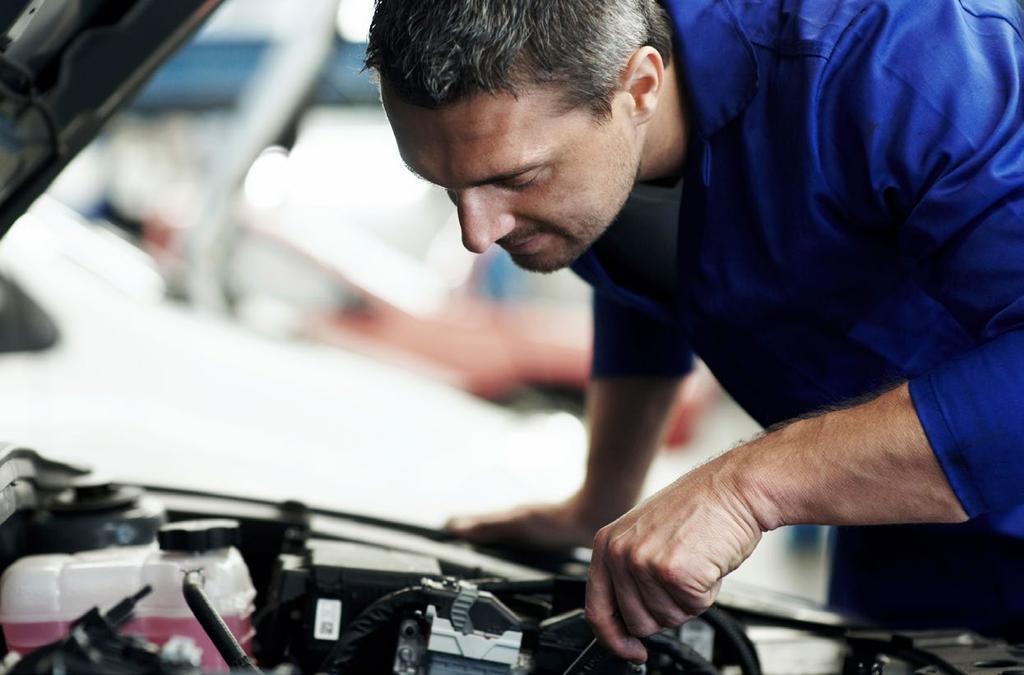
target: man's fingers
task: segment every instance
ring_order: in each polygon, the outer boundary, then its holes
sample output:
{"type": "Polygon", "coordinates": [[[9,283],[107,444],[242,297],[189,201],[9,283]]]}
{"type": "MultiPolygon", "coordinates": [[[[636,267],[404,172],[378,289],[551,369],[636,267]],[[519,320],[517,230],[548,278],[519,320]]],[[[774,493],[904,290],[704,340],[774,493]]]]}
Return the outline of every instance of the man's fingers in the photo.
{"type": "Polygon", "coordinates": [[[684,621],[700,614],[714,603],[721,584],[721,579],[715,580],[711,586],[702,585],[693,574],[686,573],[693,565],[685,558],[677,558],[659,561],[652,566],[652,574],[655,581],[664,591],[673,604],[687,614],[684,621]]]}
{"type": "Polygon", "coordinates": [[[471,518],[460,517],[449,519],[445,524],[443,529],[454,534],[461,536],[471,536],[485,526],[483,522],[480,518],[471,518]]]}
{"type": "Polygon", "coordinates": [[[623,622],[619,617],[612,582],[607,568],[596,552],[590,567],[587,589],[585,615],[599,641],[612,652],[624,659],[638,663],[645,663],[647,656],[646,649],[638,639],[629,635],[623,622]]]}
{"type": "Polygon", "coordinates": [[[619,614],[629,633],[635,637],[640,638],[647,637],[660,631],[662,627],[645,605],[636,582],[629,570],[624,565],[608,565],[619,614]]]}
{"type": "Polygon", "coordinates": [[[692,615],[688,609],[690,605],[684,602],[679,602],[682,596],[677,589],[657,581],[647,572],[634,571],[633,576],[641,599],[647,611],[661,628],[676,628],[690,619],[692,615]]]}
{"type": "Polygon", "coordinates": [[[520,538],[524,532],[523,513],[516,510],[473,517],[459,517],[450,519],[445,525],[444,529],[458,536],[481,543],[488,543],[506,540],[512,540],[520,538]]]}
{"type": "Polygon", "coordinates": [[[446,530],[455,535],[479,544],[507,543],[538,548],[558,549],[585,546],[591,543],[594,534],[590,526],[577,520],[572,503],[544,505],[527,505],[496,513],[451,519],[445,526],[446,530]]]}

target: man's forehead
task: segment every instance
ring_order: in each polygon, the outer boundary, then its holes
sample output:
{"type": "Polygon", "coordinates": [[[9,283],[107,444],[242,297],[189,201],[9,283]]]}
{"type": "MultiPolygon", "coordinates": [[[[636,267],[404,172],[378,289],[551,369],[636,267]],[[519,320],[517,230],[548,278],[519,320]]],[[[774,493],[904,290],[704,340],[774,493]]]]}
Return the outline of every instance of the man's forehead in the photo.
{"type": "Polygon", "coordinates": [[[550,126],[559,117],[544,99],[483,94],[436,109],[428,109],[407,103],[389,94],[384,88],[384,102],[403,157],[410,168],[429,180],[447,187],[460,187],[544,161],[558,146],[557,135],[547,133],[546,125],[550,126]]]}
{"type": "Polygon", "coordinates": [[[475,94],[436,108],[426,108],[407,102],[384,81],[381,84],[382,99],[389,112],[396,111],[407,117],[425,120],[432,124],[444,124],[448,133],[455,137],[469,139],[482,134],[490,135],[512,132],[522,127],[532,125],[536,120],[558,116],[561,98],[557,90],[549,87],[534,88],[515,95],[505,92],[475,94]]]}

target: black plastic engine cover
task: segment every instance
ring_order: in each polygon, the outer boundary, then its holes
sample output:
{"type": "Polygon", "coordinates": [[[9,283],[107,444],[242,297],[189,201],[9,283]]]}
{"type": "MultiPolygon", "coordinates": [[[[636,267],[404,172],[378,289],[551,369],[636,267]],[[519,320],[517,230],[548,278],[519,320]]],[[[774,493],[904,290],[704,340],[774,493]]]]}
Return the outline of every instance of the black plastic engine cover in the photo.
{"type": "Polygon", "coordinates": [[[260,635],[271,638],[264,641],[261,656],[270,662],[288,660],[296,662],[307,672],[313,672],[323,661],[346,626],[374,601],[390,593],[419,584],[423,578],[442,579],[440,563],[432,558],[347,542],[310,540],[303,555],[280,555],[271,584],[268,606],[273,608],[259,624],[260,635]]]}

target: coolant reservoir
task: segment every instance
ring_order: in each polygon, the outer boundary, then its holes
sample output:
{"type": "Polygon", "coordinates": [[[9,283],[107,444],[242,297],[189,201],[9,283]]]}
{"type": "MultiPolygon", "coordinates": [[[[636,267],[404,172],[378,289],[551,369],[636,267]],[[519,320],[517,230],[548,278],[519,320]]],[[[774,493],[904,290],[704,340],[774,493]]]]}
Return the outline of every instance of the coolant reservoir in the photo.
{"type": "Polygon", "coordinates": [[[9,650],[23,654],[67,636],[70,623],[95,606],[105,610],[149,584],[154,591],[140,602],[131,621],[121,630],[126,634],[139,635],[161,646],[176,636],[192,640],[202,651],[201,664],[206,670],[227,672],[228,668],[186,604],[181,587],[186,571],[201,570],[205,589],[214,606],[247,653],[251,654],[253,600],[256,594],[246,564],[236,547],[239,527],[235,521],[211,520],[171,524],[160,531],[160,546],[114,548],[71,555],[40,555],[19,559],[0,576],[0,622],[9,650]]]}

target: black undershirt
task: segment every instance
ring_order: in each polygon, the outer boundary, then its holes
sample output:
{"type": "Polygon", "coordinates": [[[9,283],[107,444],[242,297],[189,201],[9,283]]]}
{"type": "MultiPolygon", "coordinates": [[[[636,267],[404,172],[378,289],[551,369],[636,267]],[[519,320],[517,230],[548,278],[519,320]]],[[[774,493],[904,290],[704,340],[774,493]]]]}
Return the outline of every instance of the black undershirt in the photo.
{"type": "Polygon", "coordinates": [[[677,278],[676,261],[680,203],[682,187],[681,183],[671,187],[637,184],[621,213],[601,238],[593,245],[592,249],[608,275],[615,283],[631,291],[667,304],[672,304],[677,294],[677,278]]]}

